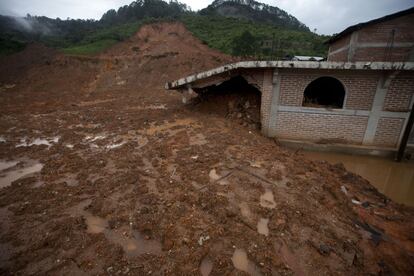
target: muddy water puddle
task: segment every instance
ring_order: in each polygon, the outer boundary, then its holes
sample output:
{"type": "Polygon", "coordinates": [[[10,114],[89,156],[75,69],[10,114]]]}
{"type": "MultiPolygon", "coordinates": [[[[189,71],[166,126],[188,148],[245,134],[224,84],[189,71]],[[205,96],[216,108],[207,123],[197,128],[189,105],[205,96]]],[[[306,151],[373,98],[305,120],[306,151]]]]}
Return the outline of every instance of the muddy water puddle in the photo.
{"type": "Polygon", "coordinates": [[[270,190],[266,190],[265,193],[260,196],[260,205],[265,208],[273,209],[277,206],[276,205],[274,198],[273,192],[270,190]]]}
{"type": "Polygon", "coordinates": [[[60,139],[60,137],[45,138],[41,138],[29,139],[26,137],[21,139],[19,144],[16,145],[16,148],[23,147],[39,146],[44,145],[48,147],[49,148],[54,144],[58,143],[60,139]]]}
{"type": "Polygon", "coordinates": [[[0,161],[0,171],[7,170],[9,168],[13,167],[19,163],[16,161],[0,161]]]}
{"type": "Polygon", "coordinates": [[[200,271],[202,276],[209,276],[213,268],[213,264],[211,260],[207,257],[205,257],[202,261],[200,265],[200,271]]]}
{"type": "Polygon", "coordinates": [[[98,234],[103,233],[108,241],[121,246],[128,257],[133,257],[148,253],[151,254],[158,255],[162,253],[162,246],[160,242],[156,240],[150,239],[150,237],[144,237],[141,233],[126,226],[116,229],[111,229],[110,230],[108,220],[94,215],[84,209],[91,203],[91,200],[87,200],[69,211],[72,216],[82,216],[85,220],[87,227],[87,232],[93,234],[98,234]]]}
{"type": "Polygon", "coordinates": [[[260,271],[259,270],[254,263],[249,260],[246,251],[242,249],[235,249],[235,250],[232,257],[232,261],[235,268],[241,271],[245,272],[250,275],[255,276],[261,275],[260,271]]]}
{"type": "Polygon", "coordinates": [[[269,219],[261,218],[260,219],[258,222],[257,227],[258,233],[263,235],[268,236],[269,234],[269,229],[268,227],[269,219]]]}
{"type": "Polygon", "coordinates": [[[242,216],[248,219],[251,219],[252,217],[252,213],[247,203],[245,202],[243,202],[239,204],[241,215],[242,213],[242,216]]]}
{"type": "Polygon", "coordinates": [[[26,161],[21,164],[17,161],[0,161],[0,189],[11,185],[15,181],[41,171],[43,167],[42,164],[32,160],[26,161]]]}
{"type": "Polygon", "coordinates": [[[414,161],[407,161],[398,163],[390,159],[368,156],[360,156],[335,153],[321,152],[302,152],[308,159],[315,160],[324,160],[333,164],[338,163],[342,163],[346,169],[365,178],[382,193],[399,203],[405,204],[410,206],[414,206],[414,161]]]}

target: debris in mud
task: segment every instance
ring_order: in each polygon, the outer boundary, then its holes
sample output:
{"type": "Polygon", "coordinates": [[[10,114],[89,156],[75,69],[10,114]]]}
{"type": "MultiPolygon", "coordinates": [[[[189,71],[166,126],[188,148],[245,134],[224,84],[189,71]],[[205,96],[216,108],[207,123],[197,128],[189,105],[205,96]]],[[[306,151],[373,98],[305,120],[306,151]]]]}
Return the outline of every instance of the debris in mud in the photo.
{"type": "Polygon", "coordinates": [[[324,244],[321,244],[319,247],[319,252],[323,255],[329,255],[330,251],[331,251],[330,247],[324,244]]]}
{"type": "Polygon", "coordinates": [[[60,137],[54,137],[52,138],[43,138],[45,139],[40,138],[36,138],[33,140],[27,138],[23,138],[21,139],[19,144],[16,145],[16,148],[23,147],[39,146],[44,145],[48,147],[49,148],[54,144],[58,143],[60,139],[60,137]]]}
{"type": "Polygon", "coordinates": [[[107,150],[108,148],[109,150],[118,148],[126,144],[128,142],[122,141],[118,143],[116,143],[110,144],[106,146],[107,150]]]}
{"type": "Polygon", "coordinates": [[[15,85],[17,84],[7,84],[1,85],[0,83],[0,93],[9,89],[11,89],[17,86],[15,85]]]}
{"type": "Polygon", "coordinates": [[[201,236],[198,241],[198,243],[201,247],[204,243],[204,242],[208,241],[210,238],[210,236],[206,235],[208,236],[201,236]]]}
{"type": "Polygon", "coordinates": [[[240,77],[235,77],[219,85],[196,90],[199,95],[198,97],[192,99],[192,108],[205,113],[214,114],[228,118],[237,122],[244,127],[248,127],[251,129],[260,129],[260,109],[261,95],[259,90],[247,82],[243,77],[239,76],[240,77]]]}
{"type": "Polygon", "coordinates": [[[383,239],[383,235],[382,231],[378,229],[374,229],[374,227],[365,222],[356,221],[355,224],[368,234],[375,245],[378,245],[383,239]]]}
{"type": "Polygon", "coordinates": [[[89,135],[85,137],[85,140],[90,143],[100,140],[102,140],[106,138],[108,136],[104,135],[98,135],[94,137],[95,136],[89,136],[89,135]]]}

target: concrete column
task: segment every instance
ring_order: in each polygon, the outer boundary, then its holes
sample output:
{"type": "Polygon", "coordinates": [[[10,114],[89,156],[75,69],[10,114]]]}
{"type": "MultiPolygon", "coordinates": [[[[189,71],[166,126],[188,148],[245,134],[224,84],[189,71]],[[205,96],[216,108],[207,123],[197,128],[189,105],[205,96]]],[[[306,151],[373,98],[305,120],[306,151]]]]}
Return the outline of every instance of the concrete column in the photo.
{"type": "Polygon", "coordinates": [[[275,137],[277,134],[276,124],[277,120],[277,114],[279,105],[280,91],[281,78],[280,71],[279,69],[274,69],[273,74],[273,86],[271,102],[270,108],[269,125],[269,131],[268,135],[271,137],[275,137]]]}
{"type": "Polygon", "coordinates": [[[261,116],[262,134],[265,136],[269,136],[270,132],[270,124],[271,104],[273,95],[273,70],[269,69],[265,69],[267,70],[263,70],[263,82],[261,88],[261,116]]]}
{"type": "Polygon", "coordinates": [[[187,85],[186,89],[181,89],[182,95],[182,103],[185,104],[189,103],[189,102],[191,99],[196,97],[197,95],[192,88],[191,84],[187,85]]]}
{"type": "Polygon", "coordinates": [[[352,62],[354,58],[356,47],[357,49],[358,37],[358,31],[354,31],[351,36],[349,45],[347,61],[350,62],[352,62]]]}
{"type": "MultiPolygon", "coordinates": [[[[403,135],[408,123],[408,119],[405,119],[403,127],[403,131],[401,131],[401,135],[400,135],[398,144],[400,145],[403,135]]],[[[414,126],[410,134],[408,141],[408,145],[414,145],[414,126]]],[[[410,102],[410,107],[414,107],[414,95],[413,95],[410,102]]]]}
{"type": "Polygon", "coordinates": [[[374,144],[375,135],[377,130],[378,125],[383,109],[387,92],[392,79],[394,79],[397,73],[397,72],[388,75],[384,74],[379,79],[374,99],[372,109],[370,113],[366,130],[364,137],[363,144],[366,145],[370,145],[374,144]]]}

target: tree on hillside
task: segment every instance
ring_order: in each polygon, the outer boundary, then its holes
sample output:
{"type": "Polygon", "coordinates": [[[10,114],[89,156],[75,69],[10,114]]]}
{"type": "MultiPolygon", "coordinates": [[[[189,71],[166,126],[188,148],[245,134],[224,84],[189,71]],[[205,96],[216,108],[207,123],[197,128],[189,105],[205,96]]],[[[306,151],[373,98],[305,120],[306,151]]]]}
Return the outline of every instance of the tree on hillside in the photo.
{"type": "Polygon", "coordinates": [[[256,38],[248,31],[246,29],[241,35],[234,38],[231,44],[232,44],[232,51],[233,55],[245,57],[254,55],[258,45],[256,38]]]}

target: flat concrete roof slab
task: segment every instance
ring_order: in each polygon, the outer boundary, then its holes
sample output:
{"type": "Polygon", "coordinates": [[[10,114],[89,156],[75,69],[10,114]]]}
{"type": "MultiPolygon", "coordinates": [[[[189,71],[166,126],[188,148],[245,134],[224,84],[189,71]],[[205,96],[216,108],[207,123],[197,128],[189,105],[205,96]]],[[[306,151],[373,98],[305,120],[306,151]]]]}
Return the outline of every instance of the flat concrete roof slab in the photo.
{"type": "Polygon", "coordinates": [[[304,61],[243,61],[241,62],[233,63],[225,65],[206,71],[194,74],[181,79],[166,83],[165,88],[168,89],[181,89],[199,80],[205,79],[238,69],[277,68],[284,69],[282,68],[291,69],[306,69],[353,70],[393,70],[391,71],[400,70],[398,71],[414,70],[414,62],[397,62],[393,63],[389,62],[357,62],[353,63],[349,62],[326,62],[304,61]]]}

